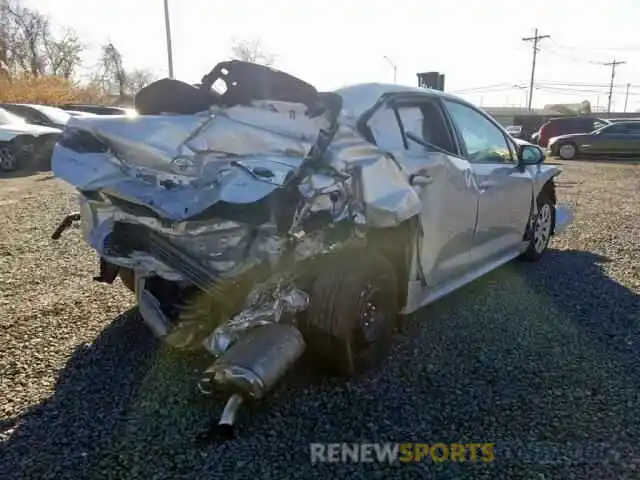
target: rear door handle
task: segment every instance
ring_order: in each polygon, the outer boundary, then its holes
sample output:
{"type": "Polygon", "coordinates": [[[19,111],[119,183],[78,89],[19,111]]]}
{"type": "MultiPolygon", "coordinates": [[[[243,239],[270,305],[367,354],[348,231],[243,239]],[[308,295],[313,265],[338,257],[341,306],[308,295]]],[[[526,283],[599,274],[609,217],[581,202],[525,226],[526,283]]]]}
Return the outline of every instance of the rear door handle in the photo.
{"type": "Polygon", "coordinates": [[[423,186],[431,184],[433,182],[433,178],[429,175],[423,174],[414,174],[412,175],[411,175],[409,180],[411,185],[416,186],[423,186]]]}
{"type": "Polygon", "coordinates": [[[478,186],[479,186],[480,189],[485,190],[493,187],[499,184],[497,183],[499,182],[495,181],[488,180],[486,181],[480,182],[478,186]]]}

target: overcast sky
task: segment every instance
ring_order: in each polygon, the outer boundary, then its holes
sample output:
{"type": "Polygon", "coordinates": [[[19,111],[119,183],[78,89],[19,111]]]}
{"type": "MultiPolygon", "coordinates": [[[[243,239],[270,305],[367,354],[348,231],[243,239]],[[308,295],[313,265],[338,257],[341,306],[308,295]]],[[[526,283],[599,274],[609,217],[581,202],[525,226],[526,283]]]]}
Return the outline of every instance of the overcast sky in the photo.
{"type": "MultiPolygon", "coordinates": [[[[417,85],[416,72],[437,70],[446,73],[446,89],[481,105],[524,105],[531,67],[532,45],[521,38],[531,36],[535,27],[552,38],[541,41],[536,78],[539,88],[534,91],[534,106],[560,102],[578,102],[587,98],[594,105],[606,106],[611,68],[600,64],[617,58],[628,63],[617,68],[613,104],[615,110],[623,111],[626,86],[630,82],[629,110],[640,109],[640,0],[609,0],[605,2],[589,2],[574,0],[490,0],[394,1],[334,0],[309,1],[259,0],[170,0],[175,77],[193,83],[228,55],[233,38],[261,38],[265,48],[278,56],[274,67],[298,76],[324,90],[347,84],[368,81],[393,82],[393,68],[382,58],[387,55],[397,66],[399,83],[417,85]]],[[[94,61],[100,44],[110,40],[121,50],[127,68],[150,68],[162,75],[167,75],[166,49],[162,0],[112,0],[101,2],[73,0],[22,0],[25,4],[50,15],[56,24],[76,28],[90,48],[86,61],[89,66],[94,61]]]]}

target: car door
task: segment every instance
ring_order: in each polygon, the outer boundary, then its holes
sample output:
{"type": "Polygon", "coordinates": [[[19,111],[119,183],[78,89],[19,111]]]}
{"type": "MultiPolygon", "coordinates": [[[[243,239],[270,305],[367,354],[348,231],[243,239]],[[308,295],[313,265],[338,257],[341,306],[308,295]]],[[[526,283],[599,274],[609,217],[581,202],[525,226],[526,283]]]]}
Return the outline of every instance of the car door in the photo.
{"type": "Polygon", "coordinates": [[[488,262],[497,261],[509,255],[513,255],[521,249],[524,235],[531,213],[533,198],[533,179],[527,170],[521,171],[517,166],[517,149],[515,145],[495,122],[479,110],[465,103],[453,100],[445,100],[444,103],[455,127],[464,151],[464,155],[469,162],[477,182],[478,202],[478,217],[471,256],[471,260],[474,266],[479,266],[488,262]]]}
{"type": "Polygon", "coordinates": [[[640,122],[627,123],[628,127],[628,136],[627,140],[625,144],[625,150],[621,153],[636,155],[640,154],[640,122]]]}
{"type": "Polygon", "coordinates": [[[417,262],[420,268],[420,280],[429,288],[440,286],[457,278],[468,270],[475,223],[478,197],[470,178],[472,173],[469,163],[459,155],[457,143],[447,119],[437,98],[427,95],[417,97],[396,97],[380,107],[367,122],[371,139],[382,149],[391,153],[413,179],[422,202],[419,233],[416,246],[417,262]]]}
{"type": "Polygon", "coordinates": [[[607,154],[614,155],[623,153],[626,148],[625,144],[628,140],[627,130],[625,124],[621,123],[616,123],[606,126],[597,131],[592,133],[589,143],[583,146],[584,150],[591,154],[607,154]]]}

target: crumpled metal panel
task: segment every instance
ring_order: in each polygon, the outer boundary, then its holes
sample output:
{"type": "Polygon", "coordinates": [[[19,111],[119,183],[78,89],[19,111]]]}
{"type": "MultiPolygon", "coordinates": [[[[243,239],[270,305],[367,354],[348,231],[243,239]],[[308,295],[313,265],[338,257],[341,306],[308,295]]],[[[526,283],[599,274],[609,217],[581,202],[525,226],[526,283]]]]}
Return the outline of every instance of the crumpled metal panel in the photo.
{"type": "Polygon", "coordinates": [[[290,287],[271,293],[270,302],[261,298],[265,294],[256,289],[248,298],[248,307],[217,328],[203,343],[206,350],[216,357],[220,356],[248,330],[256,327],[279,322],[284,313],[300,313],[308,308],[310,299],[307,293],[295,287],[290,287]]]}
{"type": "Polygon", "coordinates": [[[331,159],[331,164],[336,170],[349,173],[352,177],[351,190],[352,196],[358,203],[367,225],[373,227],[389,227],[397,225],[419,213],[421,209],[421,202],[417,192],[409,183],[408,175],[402,166],[390,154],[383,152],[365,140],[351,126],[343,125],[338,131],[330,147],[331,159]]]}
{"type": "Polygon", "coordinates": [[[296,113],[301,107],[294,104],[287,113],[274,111],[265,107],[235,107],[224,111],[219,109],[195,115],[143,116],[132,118],[114,117],[110,118],[94,117],[72,118],[67,126],[67,134],[75,129],[87,130],[108,143],[112,150],[106,153],[79,153],[58,144],[53,152],[52,169],[55,175],[83,190],[104,190],[131,202],[146,206],[165,218],[180,221],[198,214],[219,201],[234,203],[253,203],[268,195],[284,182],[290,172],[298,168],[315,141],[326,119],[309,119],[296,113]]]}
{"type": "MultiPolygon", "coordinates": [[[[298,171],[328,121],[325,117],[307,118],[305,105],[280,102],[260,101],[253,105],[223,109],[216,107],[195,115],[142,116],[135,118],[96,117],[72,118],[65,134],[81,129],[91,132],[111,148],[105,153],[79,153],[60,144],[55,147],[52,163],[54,173],[82,190],[100,192],[149,209],[157,215],[126,212],[107,201],[82,200],[81,214],[85,238],[105,259],[117,265],[134,269],[145,275],[155,274],[169,280],[187,280],[186,274],[169,267],[148,252],[135,251],[124,257],[116,257],[105,248],[105,240],[118,222],[142,225],[160,234],[175,247],[222,277],[233,277],[260,263],[277,265],[287,247],[287,237],[276,233],[275,225],[268,223],[252,228],[240,223],[220,220],[193,221],[194,217],[220,201],[238,204],[252,204],[284,185],[291,173],[298,171]]],[[[300,226],[308,215],[326,210],[334,223],[345,220],[367,227],[392,227],[416,215],[422,207],[418,193],[409,183],[409,172],[391,155],[364,140],[348,119],[340,119],[338,129],[322,159],[314,159],[318,169],[309,171],[297,187],[305,201],[295,213],[290,234],[300,235],[293,253],[295,261],[327,251],[323,231],[308,235],[300,226]]],[[[280,315],[289,304],[281,299],[248,310],[244,315],[258,320],[280,315]]],[[[231,330],[237,332],[252,322],[241,315],[234,320],[231,330]]]]}
{"type": "Polygon", "coordinates": [[[218,220],[184,221],[166,225],[156,218],[127,213],[109,203],[90,200],[80,194],[79,198],[82,230],[84,239],[107,260],[116,265],[159,275],[168,280],[185,280],[184,276],[167,266],[147,252],[135,251],[125,257],[113,256],[105,247],[106,238],[113,231],[115,222],[121,222],[144,226],[163,235],[171,244],[208,266],[222,277],[235,275],[261,261],[274,265],[278,263],[284,251],[285,239],[275,234],[275,226],[268,224],[250,230],[249,225],[229,220],[218,220]]]}

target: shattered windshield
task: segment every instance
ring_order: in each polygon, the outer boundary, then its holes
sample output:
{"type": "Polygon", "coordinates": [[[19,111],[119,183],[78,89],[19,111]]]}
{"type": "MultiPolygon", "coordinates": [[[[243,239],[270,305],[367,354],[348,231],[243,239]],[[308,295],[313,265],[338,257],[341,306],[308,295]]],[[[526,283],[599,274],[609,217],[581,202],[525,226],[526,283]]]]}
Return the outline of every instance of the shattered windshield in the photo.
{"type": "Polygon", "coordinates": [[[7,111],[4,109],[0,108],[0,125],[25,124],[26,122],[24,119],[7,111]]]}

